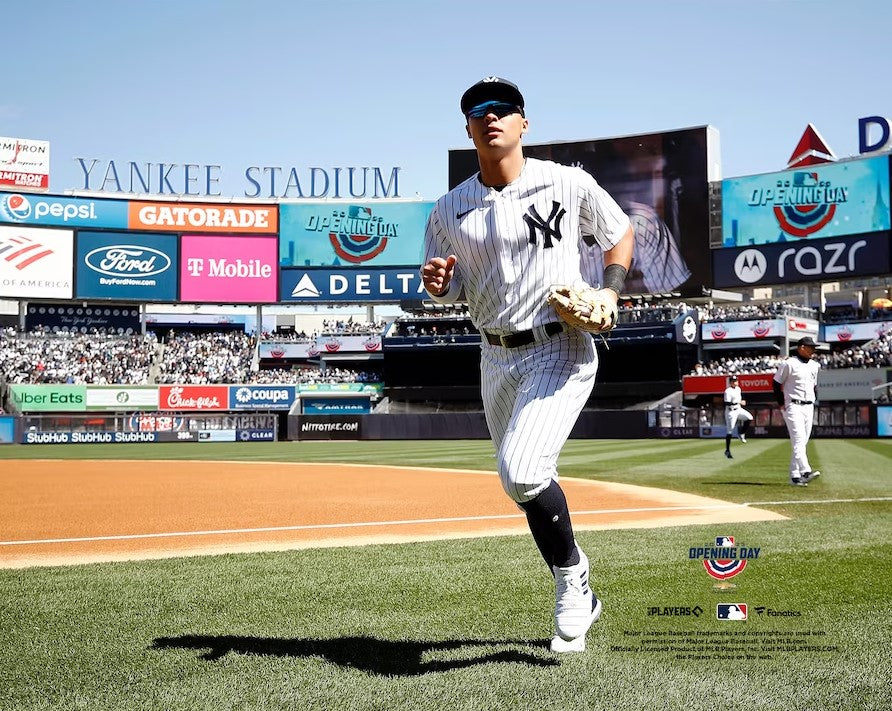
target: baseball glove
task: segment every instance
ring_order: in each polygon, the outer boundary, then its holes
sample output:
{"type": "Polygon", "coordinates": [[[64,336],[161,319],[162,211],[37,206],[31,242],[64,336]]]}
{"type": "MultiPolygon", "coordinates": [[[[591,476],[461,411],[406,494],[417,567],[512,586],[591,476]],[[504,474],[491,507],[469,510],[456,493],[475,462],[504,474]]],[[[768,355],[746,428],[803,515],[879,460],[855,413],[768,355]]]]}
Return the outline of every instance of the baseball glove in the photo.
{"type": "Polygon", "coordinates": [[[581,330],[594,333],[603,333],[609,331],[616,325],[617,314],[616,298],[602,289],[597,289],[587,286],[579,289],[568,286],[554,286],[551,290],[547,298],[548,303],[553,306],[559,317],[568,324],[581,330]]]}

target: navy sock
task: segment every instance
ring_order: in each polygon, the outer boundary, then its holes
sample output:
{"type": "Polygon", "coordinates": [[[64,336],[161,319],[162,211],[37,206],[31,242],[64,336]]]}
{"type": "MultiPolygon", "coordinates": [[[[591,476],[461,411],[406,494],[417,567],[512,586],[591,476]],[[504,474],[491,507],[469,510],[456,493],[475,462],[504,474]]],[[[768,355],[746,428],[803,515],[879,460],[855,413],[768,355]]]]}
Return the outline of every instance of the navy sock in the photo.
{"type": "Polygon", "coordinates": [[[725,438],[726,450],[729,450],[730,448],[731,435],[729,433],[725,438]]]}
{"type": "Polygon", "coordinates": [[[565,567],[576,564],[581,560],[575,542],[567,502],[563,491],[556,481],[552,481],[549,486],[535,498],[519,505],[524,509],[531,532],[543,558],[549,566],[565,567]]]}

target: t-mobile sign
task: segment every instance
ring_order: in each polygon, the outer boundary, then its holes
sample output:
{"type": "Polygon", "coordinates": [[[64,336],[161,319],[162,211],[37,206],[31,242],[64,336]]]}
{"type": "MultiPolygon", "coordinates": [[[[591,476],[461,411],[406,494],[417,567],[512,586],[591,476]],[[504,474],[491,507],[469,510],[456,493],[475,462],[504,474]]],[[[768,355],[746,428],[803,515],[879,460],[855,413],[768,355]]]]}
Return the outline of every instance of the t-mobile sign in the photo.
{"type": "Polygon", "coordinates": [[[276,239],[260,237],[183,235],[181,243],[180,277],[181,281],[180,301],[197,303],[202,302],[237,304],[260,303],[275,303],[277,299],[278,252],[276,239]]]}

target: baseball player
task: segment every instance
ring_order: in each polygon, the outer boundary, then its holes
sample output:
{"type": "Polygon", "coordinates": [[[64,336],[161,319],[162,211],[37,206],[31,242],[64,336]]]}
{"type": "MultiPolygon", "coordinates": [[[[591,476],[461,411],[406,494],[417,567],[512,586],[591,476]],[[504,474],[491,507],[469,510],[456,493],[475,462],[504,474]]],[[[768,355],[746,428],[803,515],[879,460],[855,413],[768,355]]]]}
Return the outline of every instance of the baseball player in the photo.
{"type": "Polygon", "coordinates": [[[585,651],[585,634],[601,613],[602,603],[589,587],[589,561],[575,541],[565,494],[558,483],[557,458],[593,388],[598,362],[592,336],[561,321],[546,298],[555,284],[604,284],[596,294],[615,308],[632,257],[633,235],[629,218],[591,176],[583,170],[523,156],[522,137],[528,129],[523,97],[516,84],[498,77],[488,77],[470,87],[459,101],[468,134],[476,148],[480,171],[439,199],[427,219],[422,282],[433,300],[444,304],[466,299],[470,316],[481,334],[481,383],[486,420],[497,454],[497,467],[504,490],[525,513],[534,539],[555,580],[555,630],[551,646],[555,652],[585,651]],[[603,275],[595,274],[591,255],[603,249],[605,257],[603,275]]]}
{"type": "Polygon", "coordinates": [[[729,459],[733,458],[730,449],[731,438],[735,430],[740,441],[746,444],[746,432],[753,419],[753,415],[741,406],[747,403],[742,398],[741,388],[739,387],[737,375],[732,374],[729,378],[729,383],[724,392],[725,420],[726,427],[725,448],[725,456],[729,459]]]}
{"type": "Polygon", "coordinates": [[[817,389],[817,376],[821,365],[813,358],[817,343],[810,337],[803,337],[797,343],[796,354],[785,359],[781,362],[773,379],[773,388],[777,402],[782,409],[791,442],[792,452],[790,467],[790,484],[797,486],[805,486],[820,475],[819,471],[813,471],[809,463],[806,450],[812,428],[817,389]]]}

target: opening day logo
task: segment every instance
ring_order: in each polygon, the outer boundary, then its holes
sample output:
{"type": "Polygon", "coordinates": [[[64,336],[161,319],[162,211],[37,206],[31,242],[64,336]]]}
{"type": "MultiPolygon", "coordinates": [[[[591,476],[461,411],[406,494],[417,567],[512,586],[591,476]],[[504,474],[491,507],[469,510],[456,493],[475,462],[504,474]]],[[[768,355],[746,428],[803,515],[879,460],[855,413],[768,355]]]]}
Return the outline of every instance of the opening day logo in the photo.
{"type": "Polygon", "coordinates": [[[691,547],[688,552],[689,560],[701,560],[706,571],[712,578],[721,581],[725,581],[738,575],[744,570],[749,560],[753,560],[759,557],[761,548],[755,547],[747,547],[736,544],[734,536],[719,536],[714,539],[714,544],[701,547],[691,547]]]}
{"type": "Polygon", "coordinates": [[[774,188],[754,188],[749,201],[750,207],[760,207],[771,206],[778,223],[783,232],[794,237],[806,238],[825,227],[835,216],[837,204],[846,204],[849,199],[849,188],[845,186],[833,186],[831,180],[822,180],[817,171],[794,171],[791,176],[778,179],[774,188]]]}

